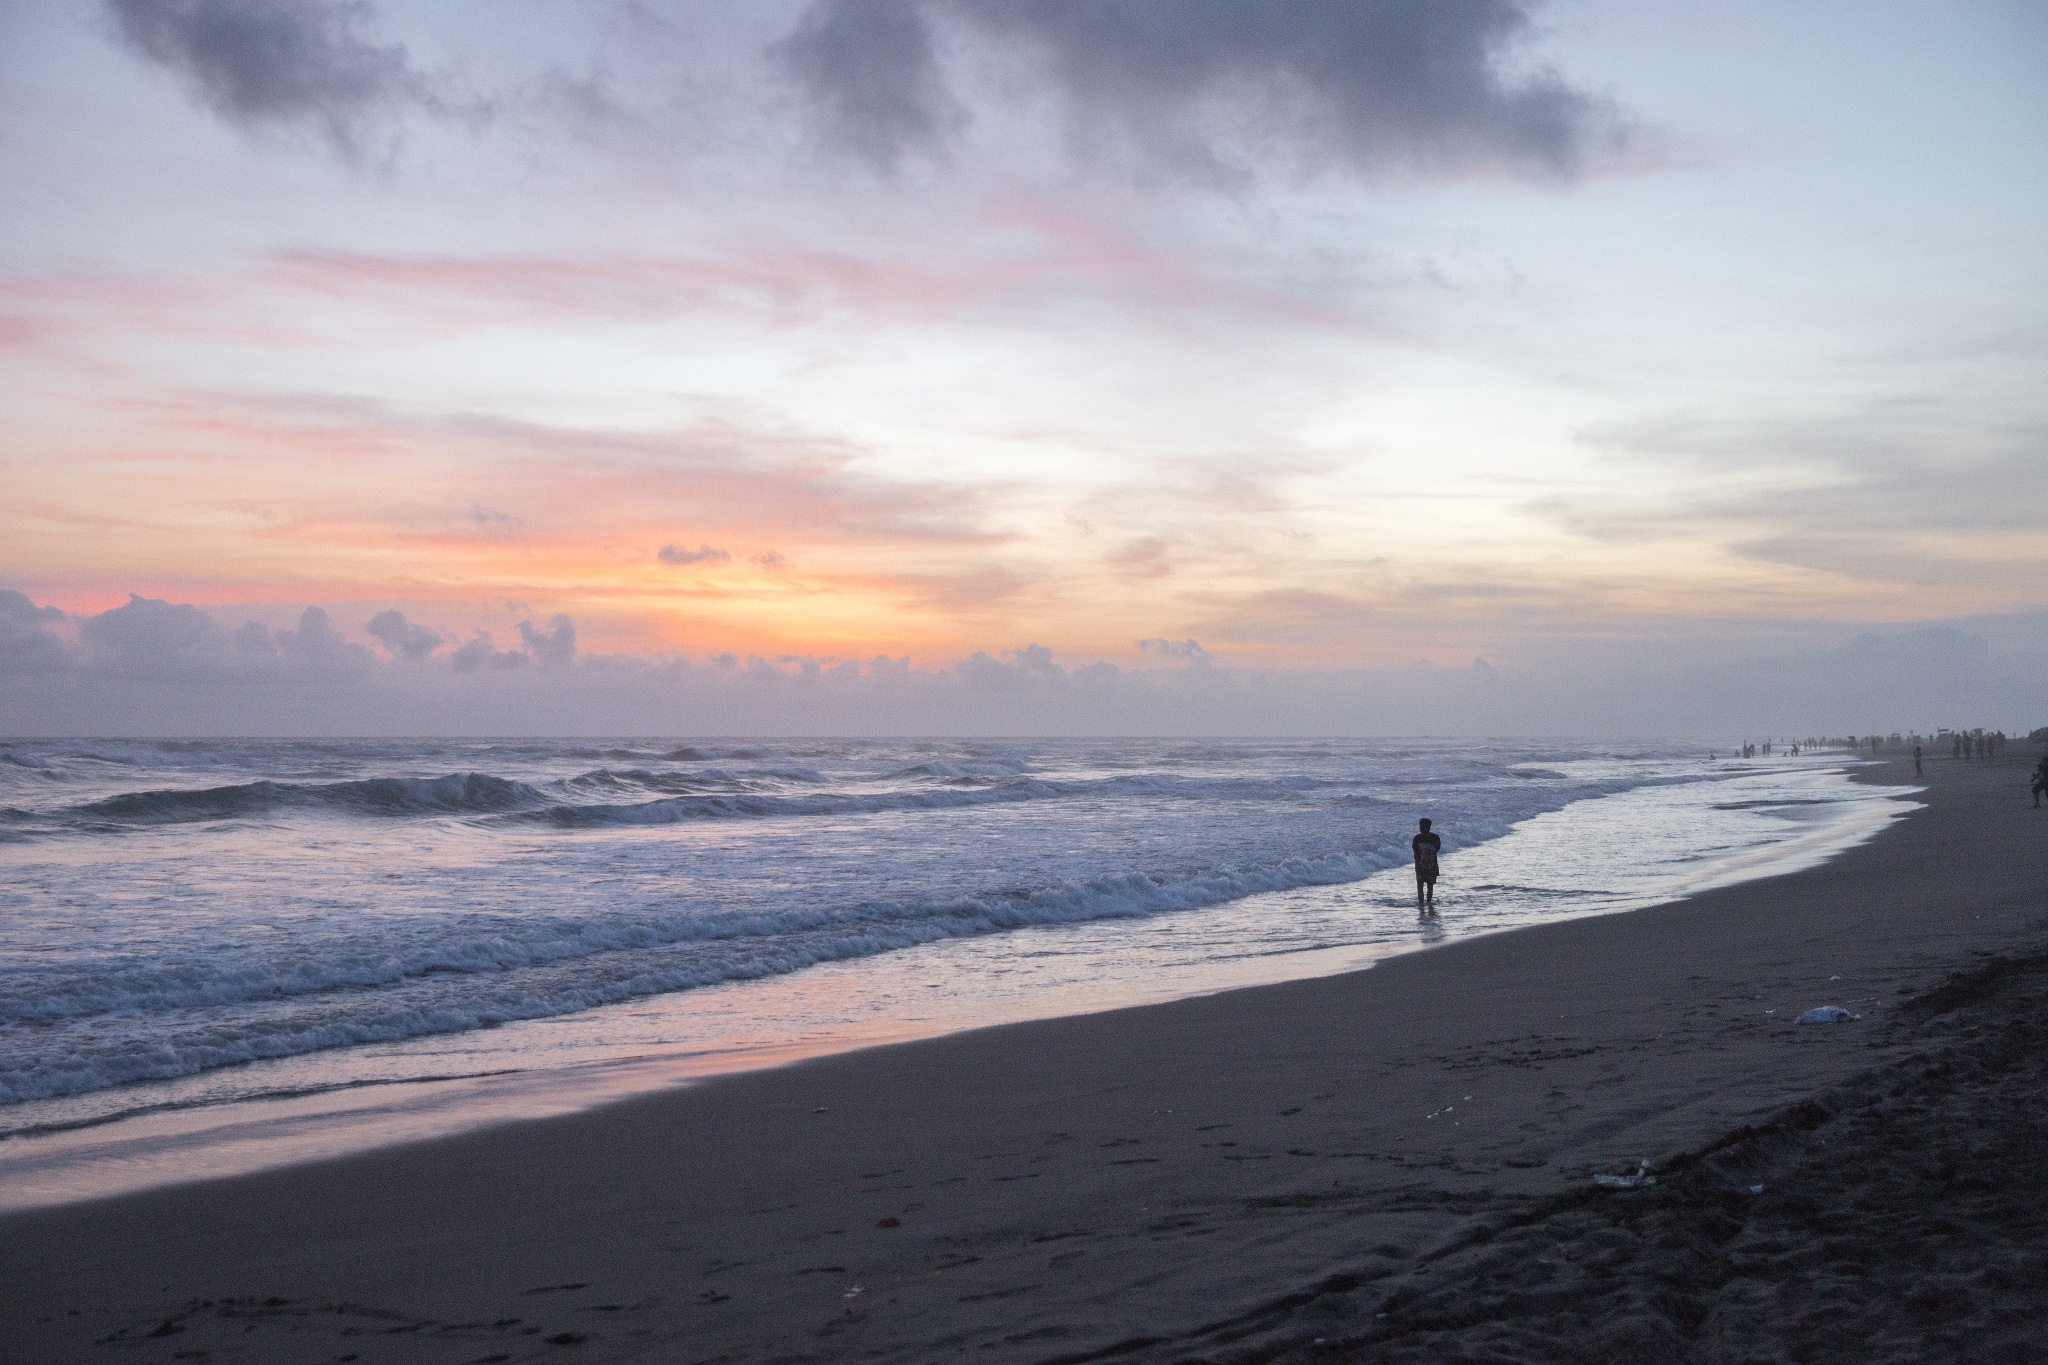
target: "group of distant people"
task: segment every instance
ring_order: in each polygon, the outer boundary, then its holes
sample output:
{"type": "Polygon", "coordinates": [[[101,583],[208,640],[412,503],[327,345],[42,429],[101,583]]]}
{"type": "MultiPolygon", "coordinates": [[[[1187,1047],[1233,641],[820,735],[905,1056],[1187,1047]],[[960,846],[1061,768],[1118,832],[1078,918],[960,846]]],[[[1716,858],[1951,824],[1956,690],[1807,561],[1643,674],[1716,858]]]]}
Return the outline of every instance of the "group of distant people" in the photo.
{"type": "Polygon", "coordinates": [[[1968,733],[1959,732],[1952,735],[1951,754],[1952,759],[1996,762],[2008,739],[2002,731],[1985,732],[1976,731],[1968,733]]]}
{"type": "MultiPolygon", "coordinates": [[[[1760,743],[1744,742],[1739,748],[1739,756],[1746,759],[1761,755],[1767,757],[1772,756],[1775,751],[1774,741],[1766,741],[1760,743]]],[[[1794,741],[1787,749],[1789,756],[1796,757],[1801,754],[1801,745],[1794,741]]],[[[1710,752],[1710,759],[1716,756],[1710,752]]]]}
{"type": "MultiPolygon", "coordinates": [[[[1431,819],[1421,818],[1417,834],[1411,840],[1419,913],[1425,917],[1435,916],[1434,887],[1438,879],[1442,837],[1433,831],[1431,819]]],[[[2002,731],[1980,732],[1955,732],[1952,736],[1951,757],[1958,760],[1995,761],[2008,740],[2002,731]]],[[[2031,787],[2034,808],[2040,808],[2048,791],[2048,755],[2043,755],[2032,774],[2031,787]]],[[[1773,743],[1765,741],[1760,744],[1746,742],[1741,745],[1741,757],[1771,756],[1773,743]]],[[[1879,749],[1880,737],[1871,736],[1861,740],[1853,736],[1842,743],[1847,747],[1861,749],[1866,742],[1873,753],[1879,749]]],[[[1916,776],[1922,774],[1923,748],[1917,733],[1911,751],[1916,776]]],[[[1798,756],[1802,747],[1796,742],[1789,746],[1790,756],[1798,756]]],[[[1896,745],[1900,737],[1892,736],[1896,745]]]]}
{"type": "MultiPolygon", "coordinates": [[[[2010,740],[2003,731],[1978,730],[1943,732],[1924,739],[1925,744],[1938,745],[1946,741],[1953,759],[1998,763],[2010,740]]],[[[1830,739],[1812,739],[1791,742],[1785,752],[1798,757],[1803,748],[1824,747],[1868,752],[1874,756],[1885,748],[1898,749],[1910,746],[1917,763],[1923,756],[1923,738],[1918,732],[1906,737],[1894,732],[1888,736],[1874,734],[1830,739]]],[[[1778,750],[1775,741],[1745,742],[1739,746],[1739,756],[1744,759],[1772,755],[1778,750]]]]}
{"type": "MultiPolygon", "coordinates": [[[[1995,763],[1999,761],[2010,739],[2002,730],[1979,730],[1947,732],[1951,760],[1995,763]]],[[[2044,755],[2037,763],[2030,777],[2030,791],[2034,808],[2041,808],[2044,796],[2048,796],[2048,755],[2044,755]]],[[[1911,753],[1916,777],[1923,775],[1923,748],[1916,733],[1911,753]]],[[[2041,738],[2041,732],[2035,732],[2034,738],[2041,738]]]]}

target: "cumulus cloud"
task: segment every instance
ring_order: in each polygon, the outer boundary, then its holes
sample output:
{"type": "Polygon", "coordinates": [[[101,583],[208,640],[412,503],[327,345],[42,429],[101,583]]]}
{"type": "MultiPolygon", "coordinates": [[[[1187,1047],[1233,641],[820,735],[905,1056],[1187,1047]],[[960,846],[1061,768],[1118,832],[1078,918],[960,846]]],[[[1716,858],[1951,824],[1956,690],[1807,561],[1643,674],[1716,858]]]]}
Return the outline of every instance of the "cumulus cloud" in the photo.
{"type": "MultiPolygon", "coordinates": [[[[208,613],[191,604],[176,604],[131,594],[127,604],[82,620],[79,640],[96,666],[131,675],[214,673],[233,647],[230,637],[208,613]]],[[[267,633],[262,640],[263,648],[270,648],[267,633]]]]}
{"type": "Polygon", "coordinates": [[[66,644],[51,628],[66,621],[66,614],[55,606],[39,607],[27,596],[15,590],[0,590],[0,677],[52,672],[62,667],[66,658],[66,644]]]}
{"type": "Polygon", "coordinates": [[[442,637],[430,628],[412,622],[398,610],[386,610],[373,617],[366,625],[365,630],[380,642],[394,659],[418,661],[429,657],[443,642],[442,637]]]}
{"type": "Polygon", "coordinates": [[[363,672],[376,662],[367,649],[344,638],[319,606],[305,608],[296,627],[272,632],[259,622],[249,621],[231,633],[203,608],[133,595],[125,605],[78,620],[78,649],[66,666],[90,675],[118,677],[146,684],[242,682],[291,679],[336,680],[363,672]]]}
{"type": "Polygon", "coordinates": [[[1146,654],[1212,666],[1123,670],[1107,662],[1063,659],[1042,643],[931,665],[904,658],[595,656],[580,653],[569,618],[521,622],[522,648],[499,649],[487,632],[425,661],[382,660],[344,638],[321,608],[306,608],[295,627],[273,632],[252,621],[229,631],[201,607],[138,597],[108,612],[75,617],[0,589],[0,734],[929,734],[1519,734],[1761,736],[1985,725],[2020,733],[2045,722],[2038,679],[2048,666],[2048,615],[1984,618],[1873,631],[1810,628],[1773,646],[1735,631],[1704,640],[1690,621],[1665,640],[1587,641],[1457,666],[1314,671],[1224,666],[1192,639],[1141,641],[1146,654]]]}
{"type": "Polygon", "coordinates": [[[532,658],[523,650],[498,651],[490,631],[480,631],[475,637],[452,651],[450,661],[456,673],[471,673],[482,669],[501,670],[520,668],[530,663],[532,658]]]}
{"type": "Polygon", "coordinates": [[[1099,149],[1118,141],[1154,169],[1233,180],[1279,163],[1298,170],[1364,173],[1506,171],[1545,178],[1568,178],[1626,139],[1624,122],[1607,103],[1548,71],[1515,71],[1509,64],[1533,28],[1528,0],[1300,0],[1278,5],[1234,0],[815,0],[793,34],[772,51],[805,95],[829,138],[887,171],[913,153],[940,156],[967,118],[945,65],[940,30],[950,27],[1010,55],[1032,59],[1037,88],[1064,105],[1078,137],[1099,149]]]}
{"type": "Polygon", "coordinates": [[[274,659],[277,655],[276,642],[267,626],[252,620],[246,622],[234,632],[232,638],[234,651],[239,656],[255,659],[274,659]]]}
{"type": "Polygon", "coordinates": [[[732,555],[727,551],[711,547],[707,544],[701,543],[695,551],[673,545],[663,545],[656,556],[660,562],[680,566],[704,563],[717,564],[728,562],[732,555]]]}
{"type": "Polygon", "coordinates": [[[1002,692],[1026,691],[1115,675],[1119,672],[1112,664],[1087,665],[1071,671],[1056,662],[1054,651],[1049,646],[1033,643],[1021,649],[1003,651],[1000,659],[980,650],[953,666],[952,674],[975,690],[1002,692]]]}
{"type": "Polygon", "coordinates": [[[297,630],[282,630],[276,633],[278,654],[287,662],[318,670],[357,667],[368,661],[364,647],[347,642],[333,626],[326,612],[318,607],[309,607],[303,612],[297,630]]]}
{"type": "Polygon", "coordinates": [[[429,79],[413,67],[405,46],[376,41],[374,10],[367,0],[106,0],[106,9],[122,42],[137,54],[178,74],[204,106],[228,123],[247,129],[279,128],[316,134],[345,155],[355,155],[378,120],[407,107],[442,108],[429,79]]]}
{"type": "Polygon", "coordinates": [[[577,650],[576,630],[569,615],[558,613],[551,618],[548,631],[537,628],[531,621],[520,621],[519,630],[523,642],[534,659],[545,665],[565,665],[574,661],[577,650]]]}

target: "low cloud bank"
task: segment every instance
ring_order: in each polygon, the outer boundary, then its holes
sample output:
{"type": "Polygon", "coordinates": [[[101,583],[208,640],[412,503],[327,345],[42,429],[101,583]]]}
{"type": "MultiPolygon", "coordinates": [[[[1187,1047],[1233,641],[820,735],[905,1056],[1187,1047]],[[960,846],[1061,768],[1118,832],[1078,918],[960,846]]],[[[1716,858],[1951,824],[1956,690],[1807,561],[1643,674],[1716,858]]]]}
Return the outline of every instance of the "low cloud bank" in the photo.
{"type": "Polygon", "coordinates": [[[657,735],[1417,734],[1752,737],[1981,725],[2022,733],[2048,721],[2048,617],[2000,618],[1975,631],[1940,625],[1853,636],[1809,648],[1746,652],[1674,639],[1539,653],[1527,660],[1338,671],[1236,667],[1192,641],[1145,640],[1144,655],[1172,661],[1158,669],[1062,661],[1045,645],[975,654],[944,667],[916,666],[907,658],[597,656],[581,653],[570,617],[520,622],[518,645],[502,647],[486,633],[461,642],[386,610],[360,626],[373,646],[349,638],[321,607],[307,607],[295,628],[273,631],[253,621],[232,629],[199,607],[139,597],[99,615],[76,616],[0,589],[0,731],[16,735],[434,734],[657,735]]]}

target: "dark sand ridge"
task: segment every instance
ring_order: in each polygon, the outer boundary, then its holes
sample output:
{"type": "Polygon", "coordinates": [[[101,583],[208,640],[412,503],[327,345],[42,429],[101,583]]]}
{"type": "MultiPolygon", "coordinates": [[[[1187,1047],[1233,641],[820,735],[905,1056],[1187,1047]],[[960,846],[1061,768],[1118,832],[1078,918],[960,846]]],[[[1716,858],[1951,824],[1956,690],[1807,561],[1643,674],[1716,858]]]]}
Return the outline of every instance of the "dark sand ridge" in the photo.
{"type": "Polygon", "coordinates": [[[0,1356],[24,1361],[1049,1360],[2008,1359],[2048,1322],[2040,1177],[2043,964],[2005,966],[1934,996],[1927,989],[1997,952],[2024,958],[2048,950],[2048,812],[2027,809],[2022,768],[1929,763],[1929,806],[1827,866],[1643,911],[1513,932],[1398,958],[1365,972],[1080,1018],[1020,1024],[737,1076],[577,1114],[309,1166],[0,1218],[0,1356]],[[1654,1189],[1594,1193],[1591,1175],[1660,1164],[1654,1189]],[[1861,1024],[1801,1027],[1794,1015],[1824,1002],[1857,1009],[1861,1024]]]}

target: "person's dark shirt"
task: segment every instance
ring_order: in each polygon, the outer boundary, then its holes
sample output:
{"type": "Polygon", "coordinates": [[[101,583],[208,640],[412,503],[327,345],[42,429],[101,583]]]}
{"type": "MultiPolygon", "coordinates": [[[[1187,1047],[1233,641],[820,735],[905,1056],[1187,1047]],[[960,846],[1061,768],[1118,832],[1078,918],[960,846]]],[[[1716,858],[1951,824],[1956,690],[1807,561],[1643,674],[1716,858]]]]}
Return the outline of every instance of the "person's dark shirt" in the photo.
{"type": "Polygon", "coordinates": [[[1440,854],[1442,839],[1434,831],[1417,833],[1411,841],[1411,848],[1419,865],[1423,860],[1425,847],[1432,862],[1440,854]]]}

